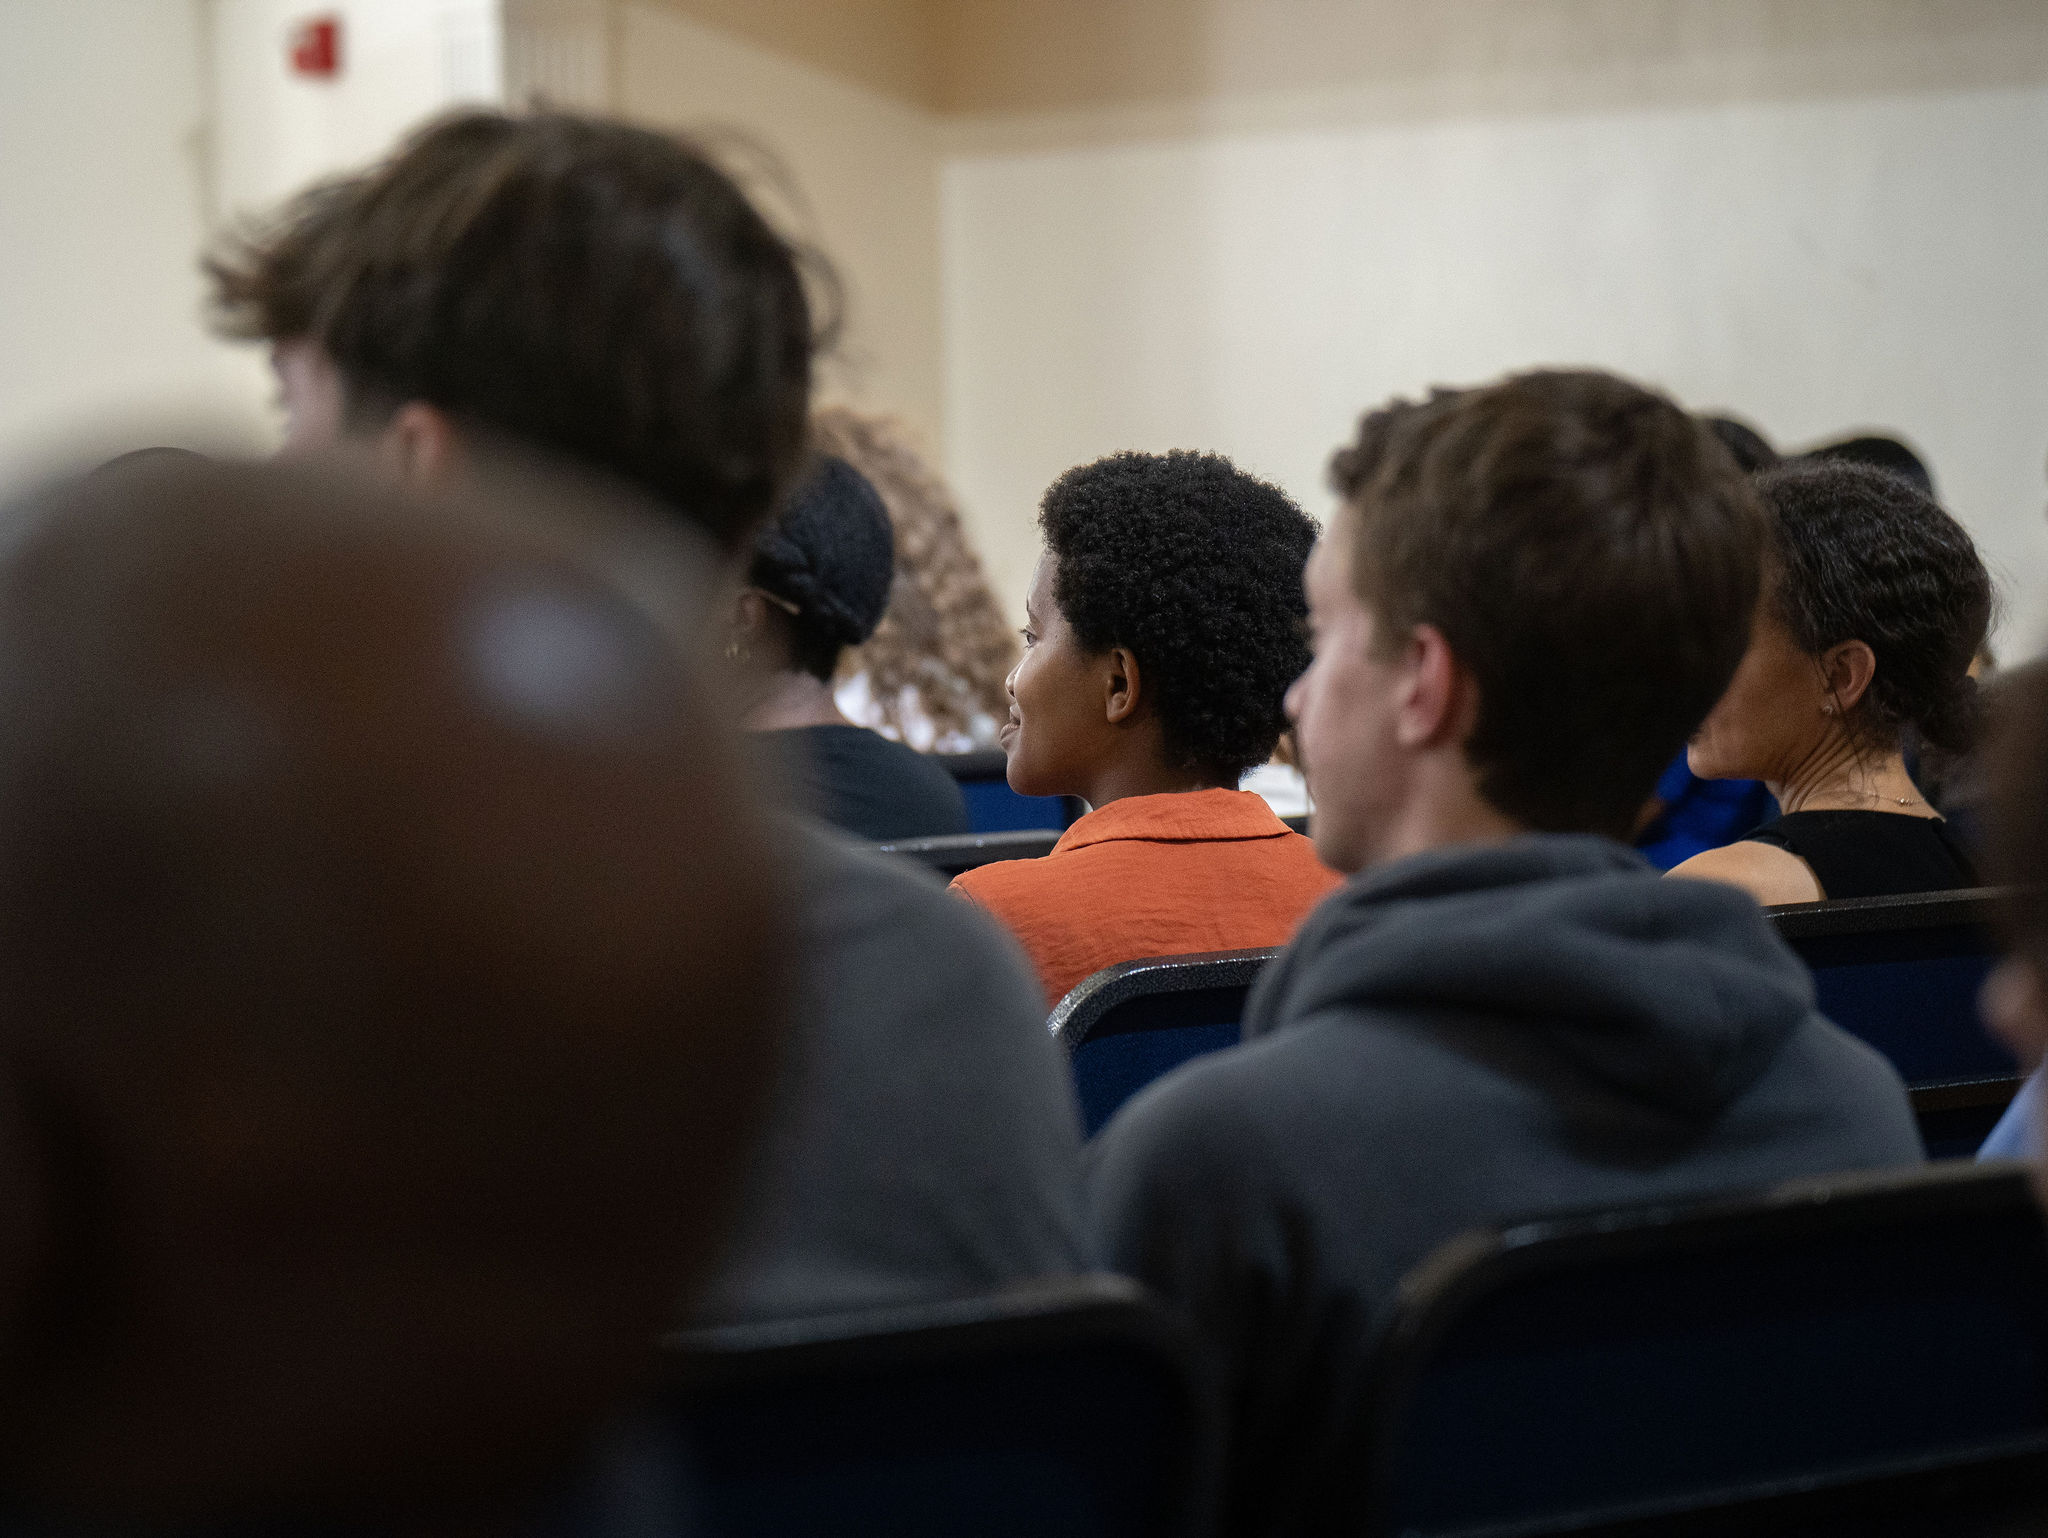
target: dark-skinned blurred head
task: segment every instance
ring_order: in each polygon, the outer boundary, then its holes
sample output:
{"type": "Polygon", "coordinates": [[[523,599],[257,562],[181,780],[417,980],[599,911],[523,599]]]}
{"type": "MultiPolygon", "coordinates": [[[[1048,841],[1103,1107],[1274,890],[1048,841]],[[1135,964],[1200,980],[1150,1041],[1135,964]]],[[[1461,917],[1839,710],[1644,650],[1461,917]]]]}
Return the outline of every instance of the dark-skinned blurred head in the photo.
{"type": "Polygon", "coordinates": [[[285,469],[149,463],[83,482],[14,511],[0,546],[0,1380],[0,1484],[14,1502],[83,1517],[177,1520],[438,1509],[512,1493],[563,1458],[650,1363],[650,1343],[711,1262],[775,1058],[773,901],[728,743],[675,631],[607,572],[596,523],[421,505],[388,490],[285,469]]]}

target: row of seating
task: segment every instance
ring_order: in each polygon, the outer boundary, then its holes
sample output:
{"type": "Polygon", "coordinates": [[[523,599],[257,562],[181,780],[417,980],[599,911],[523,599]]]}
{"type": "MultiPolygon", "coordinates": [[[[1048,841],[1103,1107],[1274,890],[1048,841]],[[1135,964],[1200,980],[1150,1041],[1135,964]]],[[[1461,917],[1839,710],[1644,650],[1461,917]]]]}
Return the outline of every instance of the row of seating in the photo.
{"type": "MultiPolygon", "coordinates": [[[[1746,1197],[1507,1225],[1454,1239],[1409,1276],[1381,1337],[1353,1448],[1367,1538],[1535,1538],[1570,1533],[1670,1538],[1698,1532],[1965,1538],[2048,1531],[2048,1231],[2017,1167],[1952,1165],[1795,1183],[1746,1197]]],[[[1218,1414],[1186,1338],[1133,1282],[1092,1276],[983,1299],[878,1315],[692,1333],[677,1340],[679,1367],[664,1407],[701,1483],[700,1530],[719,1538],[775,1534],[1101,1538],[1200,1534],[1209,1511],[1218,1414]]]]}
{"type": "MultiPolygon", "coordinates": [[[[2020,1086],[2016,1062],[1978,1014],[1978,992],[1999,951],[1991,923],[1996,893],[1980,890],[1816,903],[1769,910],[1772,923],[1813,972],[1821,1012],[1884,1053],[1906,1080],[1931,1158],[1964,1157],[1974,1152],[2020,1086]]],[[[1086,1128],[1092,1134],[1138,1089],[1181,1062],[1236,1043],[1246,996],[1273,949],[1136,960],[1100,971],[1075,988],[1053,1011],[1051,1028],[1070,1053],[1086,1128]]]]}

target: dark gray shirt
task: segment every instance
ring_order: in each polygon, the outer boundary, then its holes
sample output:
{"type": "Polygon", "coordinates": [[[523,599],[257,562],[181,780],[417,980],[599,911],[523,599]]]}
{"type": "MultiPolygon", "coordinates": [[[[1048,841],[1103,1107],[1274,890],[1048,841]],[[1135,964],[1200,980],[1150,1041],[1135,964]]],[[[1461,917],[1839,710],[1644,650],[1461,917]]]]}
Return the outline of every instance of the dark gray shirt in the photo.
{"type": "Polygon", "coordinates": [[[1922,1150],[1903,1084],[1884,1058],[1814,1013],[1811,978],[1745,893],[1704,882],[1662,880],[1631,850],[1592,836],[1539,835],[1498,846],[1438,850],[1358,876],[1324,903],[1262,977],[1248,1006],[1245,1046],[1191,1063],[1133,1098],[1090,1147],[1089,1198],[1112,1265],[1152,1285],[1192,1316],[1225,1387],[1231,1430],[1225,1533],[1333,1533],[1355,1531],[1355,1417],[1367,1349],[1401,1277],[1438,1245],[1469,1227],[1537,1213],[1707,1194],[1796,1176],[1917,1162],[1922,1150]]]}
{"type": "Polygon", "coordinates": [[[1048,1033],[1038,984],[1019,948],[1000,928],[921,870],[808,826],[794,834],[804,907],[793,952],[798,968],[793,1042],[730,1259],[700,1312],[698,1323],[741,1322],[943,1299],[990,1291],[1025,1279],[1086,1270],[1080,1217],[1078,1112],[1065,1058],[1048,1033]]]}

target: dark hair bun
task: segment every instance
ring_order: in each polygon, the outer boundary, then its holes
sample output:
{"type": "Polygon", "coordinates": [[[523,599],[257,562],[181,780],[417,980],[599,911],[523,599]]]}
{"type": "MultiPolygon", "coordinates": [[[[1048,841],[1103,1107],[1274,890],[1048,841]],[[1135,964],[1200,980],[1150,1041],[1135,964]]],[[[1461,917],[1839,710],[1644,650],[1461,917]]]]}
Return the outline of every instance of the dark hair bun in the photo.
{"type": "Polygon", "coordinates": [[[1981,691],[1976,680],[1966,674],[1958,683],[1935,698],[1920,715],[1916,724],[1923,739],[1933,746],[1954,753],[1968,752],[1977,743],[1984,725],[1985,714],[1981,691]]]}
{"type": "Polygon", "coordinates": [[[844,459],[827,455],[815,457],[810,472],[784,502],[776,519],[758,534],[748,580],[754,585],[796,606],[798,663],[808,671],[828,674],[840,648],[861,643],[873,633],[887,609],[894,576],[894,539],[886,508],[872,485],[844,459]]]}

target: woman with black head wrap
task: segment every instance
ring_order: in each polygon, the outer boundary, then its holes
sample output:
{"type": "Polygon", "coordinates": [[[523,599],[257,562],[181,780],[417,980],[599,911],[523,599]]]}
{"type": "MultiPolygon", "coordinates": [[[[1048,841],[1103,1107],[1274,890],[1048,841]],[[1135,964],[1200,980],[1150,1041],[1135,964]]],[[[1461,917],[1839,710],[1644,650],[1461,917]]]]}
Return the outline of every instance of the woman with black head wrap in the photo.
{"type": "Polygon", "coordinates": [[[893,537],[886,510],[874,488],[843,459],[823,455],[756,540],[747,586],[736,600],[726,651],[744,681],[749,729],[760,734],[804,809],[862,839],[877,841],[967,832],[969,823],[959,787],[945,770],[913,750],[850,722],[834,703],[830,683],[841,652],[872,635],[888,605],[895,572],[893,537]]]}

